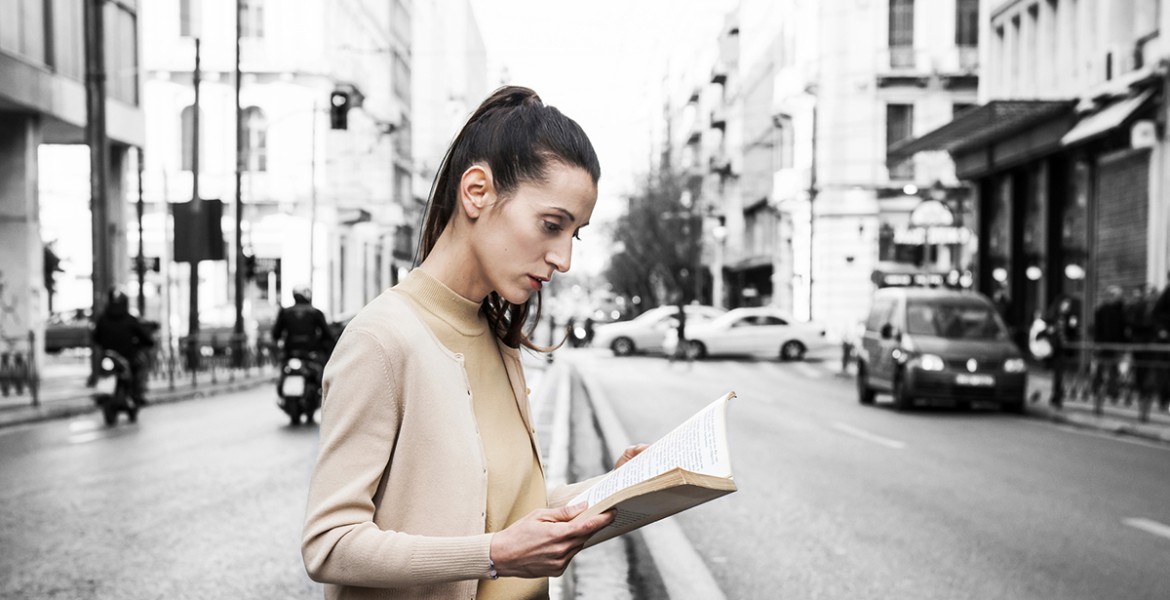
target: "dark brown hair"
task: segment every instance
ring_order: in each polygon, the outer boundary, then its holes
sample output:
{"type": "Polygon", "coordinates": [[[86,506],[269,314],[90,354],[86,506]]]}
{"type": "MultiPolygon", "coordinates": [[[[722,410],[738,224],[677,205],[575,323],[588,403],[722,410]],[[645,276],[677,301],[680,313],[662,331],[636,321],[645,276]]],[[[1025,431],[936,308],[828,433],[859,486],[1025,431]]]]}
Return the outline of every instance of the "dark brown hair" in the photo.
{"type": "MultiPolygon", "coordinates": [[[[578,124],[553,107],[545,105],[533,90],[517,86],[506,86],[495,91],[474,112],[448,148],[433,182],[421,232],[420,244],[415,263],[419,264],[427,257],[455,213],[462,174],[474,164],[486,164],[490,170],[499,197],[506,200],[521,183],[545,181],[551,161],[580,168],[588,172],[595,186],[600,178],[600,165],[591,142],[578,124]]],[[[493,291],[484,300],[481,308],[496,336],[510,347],[525,347],[540,351],[550,350],[536,345],[528,338],[540,317],[542,296],[538,291],[524,305],[512,305],[493,291]],[[533,305],[532,326],[524,330],[533,305]]]]}

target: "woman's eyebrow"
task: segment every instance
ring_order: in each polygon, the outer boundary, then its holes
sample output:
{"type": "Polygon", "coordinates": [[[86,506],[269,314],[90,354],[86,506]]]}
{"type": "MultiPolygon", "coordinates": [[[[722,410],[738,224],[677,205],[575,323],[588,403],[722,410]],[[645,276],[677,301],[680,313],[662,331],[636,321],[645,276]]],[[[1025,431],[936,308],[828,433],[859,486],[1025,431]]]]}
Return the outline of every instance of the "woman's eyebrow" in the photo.
{"type": "MultiPolygon", "coordinates": [[[[571,223],[576,223],[576,218],[571,212],[564,208],[556,206],[549,206],[550,209],[561,213],[567,217],[571,223]]],[[[583,224],[582,223],[581,227],[586,227],[589,223],[587,222],[583,224]]]]}

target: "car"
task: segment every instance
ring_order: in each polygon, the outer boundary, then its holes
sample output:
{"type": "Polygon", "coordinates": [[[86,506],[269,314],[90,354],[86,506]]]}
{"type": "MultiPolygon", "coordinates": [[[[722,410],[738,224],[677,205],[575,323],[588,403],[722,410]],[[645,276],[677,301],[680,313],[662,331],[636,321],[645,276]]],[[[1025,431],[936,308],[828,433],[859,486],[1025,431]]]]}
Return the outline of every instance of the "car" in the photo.
{"type": "MultiPolygon", "coordinates": [[[[782,360],[802,360],[808,352],[825,350],[836,345],[828,335],[826,328],[814,323],[799,322],[775,307],[744,307],[733,309],[709,322],[686,327],[686,333],[689,355],[698,358],[721,355],[748,355],[776,357],[782,360]]],[[[678,344],[677,331],[668,332],[663,347],[668,354],[673,354],[678,344]]]]}
{"type": "Polygon", "coordinates": [[[920,400],[939,400],[964,406],[977,402],[997,403],[1003,410],[1023,412],[1027,381],[1027,366],[1022,353],[1012,340],[992,301],[979,292],[925,288],[882,288],[875,294],[857,357],[858,363],[856,382],[859,402],[864,405],[873,404],[877,393],[890,393],[898,410],[907,410],[920,400]]]}
{"type": "MultiPolygon", "coordinates": [[[[617,356],[624,356],[636,353],[662,352],[664,336],[676,327],[674,317],[678,311],[678,305],[665,305],[651,309],[631,320],[608,323],[595,327],[591,345],[600,348],[609,348],[617,356]]],[[[706,322],[723,315],[726,310],[706,305],[690,304],[685,306],[688,327],[706,322]]]]}
{"type": "Polygon", "coordinates": [[[71,348],[85,348],[90,346],[92,325],[90,309],[81,309],[68,313],[55,313],[47,320],[45,328],[45,349],[47,353],[55,354],[71,348]]]}

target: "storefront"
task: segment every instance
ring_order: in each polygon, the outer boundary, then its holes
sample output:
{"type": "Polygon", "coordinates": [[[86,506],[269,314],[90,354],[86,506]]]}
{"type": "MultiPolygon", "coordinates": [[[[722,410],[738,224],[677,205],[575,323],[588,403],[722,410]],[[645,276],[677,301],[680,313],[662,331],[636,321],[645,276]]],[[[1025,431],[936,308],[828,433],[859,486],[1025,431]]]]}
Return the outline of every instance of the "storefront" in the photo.
{"type": "Polygon", "coordinates": [[[998,301],[1009,325],[1022,337],[1033,319],[1061,297],[1078,298],[1090,326],[1092,309],[1107,287],[1117,285],[1127,292],[1146,285],[1151,176],[1152,118],[1161,101],[1155,87],[1134,89],[1082,111],[1076,101],[994,101],[962,114],[952,122],[921,137],[890,147],[890,160],[902,160],[920,151],[945,150],[953,157],[958,178],[971,184],[974,191],[974,222],[978,248],[972,271],[977,289],[998,301]]]}

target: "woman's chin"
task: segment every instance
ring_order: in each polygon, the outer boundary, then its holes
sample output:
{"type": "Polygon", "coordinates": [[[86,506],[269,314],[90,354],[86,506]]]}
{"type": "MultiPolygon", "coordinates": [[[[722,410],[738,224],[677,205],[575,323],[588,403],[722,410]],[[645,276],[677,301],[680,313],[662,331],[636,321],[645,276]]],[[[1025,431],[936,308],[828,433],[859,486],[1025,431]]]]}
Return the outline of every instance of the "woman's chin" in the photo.
{"type": "Polygon", "coordinates": [[[516,289],[514,290],[508,290],[506,294],[501,294],[506,301],[514,305],[522,305],[528,302],[535,290],[526,290],[516,289]]]}

